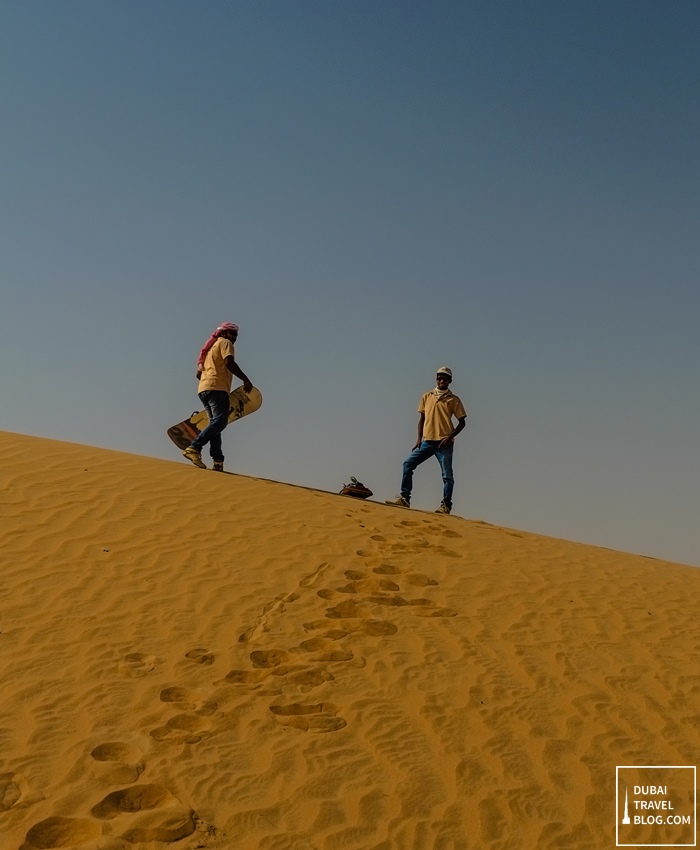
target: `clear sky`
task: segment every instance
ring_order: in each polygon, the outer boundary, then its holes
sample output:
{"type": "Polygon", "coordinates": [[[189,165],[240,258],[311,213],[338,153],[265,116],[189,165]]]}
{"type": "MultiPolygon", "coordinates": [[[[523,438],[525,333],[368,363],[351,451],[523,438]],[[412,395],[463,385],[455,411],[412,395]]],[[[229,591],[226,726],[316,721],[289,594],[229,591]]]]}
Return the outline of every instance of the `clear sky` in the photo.
{"type": "MultiPolygon", "coordinates": [[[[195,362],[203,341],[222,320],[241,325],[236,359],[265,396],[262,410],[223,434],[229,470],[334,491],[356,475],[382,500],[398,493],[401,464],[415,440],[419,395],[433,387],[436,367],[448,364],[470,416],[455,448],[455,514],[598,545],[700,565],[699,225],[700,193],[700,5],[694,0],[206,0],[1,0],[0,5],[0,290],[0,428],[181,461],[164,430],[197,408],[195,362]]],[[[413,506],[434,510],[442,498],[439,465],[432,459],[417,470],[413,506]]]]}

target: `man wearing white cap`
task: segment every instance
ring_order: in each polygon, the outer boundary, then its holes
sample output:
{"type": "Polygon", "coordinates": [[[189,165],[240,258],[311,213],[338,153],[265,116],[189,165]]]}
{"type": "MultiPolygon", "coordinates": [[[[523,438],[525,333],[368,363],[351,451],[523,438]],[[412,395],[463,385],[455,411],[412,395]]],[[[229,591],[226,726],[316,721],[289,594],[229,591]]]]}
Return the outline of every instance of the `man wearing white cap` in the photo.
{"type": "Polygon", "coordinates": [[[454,439],[465,427],[466,411],[460,399],[450,391],[449,386],[452,380],[452,371],[448,366],[442,366],[437,371],[436,388],[424,394],[420,400],[419,409],[418,438],[409,457],[404,461],[400,495],[395,500],[387,500],[385,504],[410,507],[413,473],[416,467],[432,456],[437,457],[441,467],[443,482],[443,500],[436,512],[450,514],[452,507],[452,499],[454,484],[452,462],[454,439]],[[458,419],[458,424],[453,427],[453,418],[458,419]]]}

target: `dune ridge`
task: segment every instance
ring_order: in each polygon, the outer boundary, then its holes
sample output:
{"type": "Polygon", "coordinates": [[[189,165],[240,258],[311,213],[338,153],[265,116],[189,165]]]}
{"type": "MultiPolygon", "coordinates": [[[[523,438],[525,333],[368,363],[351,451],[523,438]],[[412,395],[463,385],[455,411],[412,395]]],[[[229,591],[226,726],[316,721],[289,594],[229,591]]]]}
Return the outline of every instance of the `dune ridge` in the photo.
{"type": "Polygon", "coordinates": [[[262,848],[266,850],[437,848],[597,848],[615,845],[615,765],[695,765],[700,745],[700,572],[694,568],[492,526],[487,523],[400,509],[290,485],[194,469],[191,465],[0,432],[3,582],[0,610],[0,850],[176,848],[262,848]]]}

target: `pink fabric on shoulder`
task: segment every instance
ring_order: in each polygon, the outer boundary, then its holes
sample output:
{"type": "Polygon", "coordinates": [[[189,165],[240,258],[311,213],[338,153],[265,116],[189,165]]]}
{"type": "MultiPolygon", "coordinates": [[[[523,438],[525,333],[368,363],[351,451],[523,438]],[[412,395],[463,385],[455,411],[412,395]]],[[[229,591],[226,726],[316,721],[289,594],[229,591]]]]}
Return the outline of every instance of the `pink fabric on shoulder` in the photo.
{"type": "Polygon", "coordinates": [[[198,360],[198,370],[201,370],[207,355],[216,340],[224,333],[228,331],[239,331],[237,324],[226,322],[219,326],[218,326],[206,342],[201,350],[198,360]]]}

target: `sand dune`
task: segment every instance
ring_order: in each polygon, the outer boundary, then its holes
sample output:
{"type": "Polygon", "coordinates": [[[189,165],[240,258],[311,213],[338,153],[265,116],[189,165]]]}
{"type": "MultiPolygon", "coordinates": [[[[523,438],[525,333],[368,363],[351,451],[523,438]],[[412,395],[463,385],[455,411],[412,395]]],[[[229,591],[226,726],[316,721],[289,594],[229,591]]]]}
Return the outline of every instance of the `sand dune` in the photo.
{"type": "Polygon", "coordinates": [[[360,501],[336,495],[99,449],[2,433],[1,508],[2,595],[0,602],[0,846],[1,850],[193,848],[308,850],[421,848],[599,848],[615,846],[616,765],[696,765],[700,745],[700,570],[479,523],[360,501]]]}

